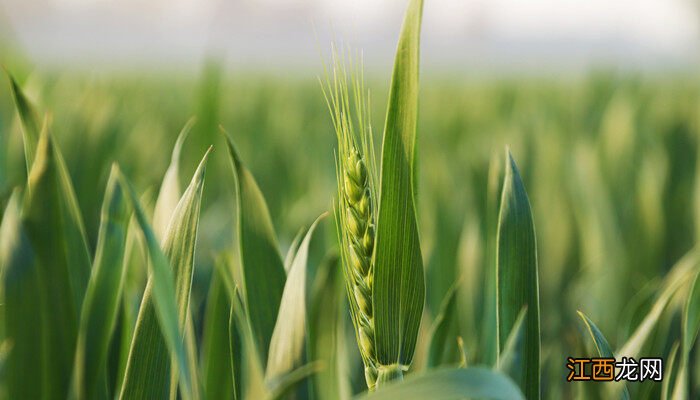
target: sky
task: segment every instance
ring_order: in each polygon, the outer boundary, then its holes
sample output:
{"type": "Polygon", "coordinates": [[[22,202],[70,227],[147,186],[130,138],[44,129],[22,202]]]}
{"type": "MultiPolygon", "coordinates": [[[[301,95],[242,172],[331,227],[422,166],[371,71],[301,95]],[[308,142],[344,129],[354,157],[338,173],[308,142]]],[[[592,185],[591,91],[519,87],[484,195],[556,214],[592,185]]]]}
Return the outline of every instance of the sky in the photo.
{"type": "MultiPolygon", "coordinates": [[[[406,0],[0,0],[0,32],[9,32],[36,64],[77,64],[116,68],[131,65],[147,65],[159,67],[196,65],[209,56],[221,57],[228,64],[244,68],[284,69],[318,66],[319,52],[327,52],[332,40],[345,42],[364,51],[368,66],[391,63],[406,0]]],[[[517,69],[565,68],[584,69],[597,65],[649,68],[696,64],[700,42],[700,7],[691,0],[425,0],[422,51],[424,61],[434,68],[456,69],[461,67],[517,69]]]]}

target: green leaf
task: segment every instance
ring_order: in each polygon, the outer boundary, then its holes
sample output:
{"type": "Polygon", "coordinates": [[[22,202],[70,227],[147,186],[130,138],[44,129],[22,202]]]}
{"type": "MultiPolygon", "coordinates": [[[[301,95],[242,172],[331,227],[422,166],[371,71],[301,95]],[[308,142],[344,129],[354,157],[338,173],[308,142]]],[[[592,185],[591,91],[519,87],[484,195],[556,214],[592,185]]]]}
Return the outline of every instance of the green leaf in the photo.
{"type": "Polygon", "coordinates": [[[350,395],[349,384],[344,380],[349,379],[344,368],[348,368],[349,361],[344,348],[346,344],[344,332],[345,320],[348,316],[347,305],[345,301],[345,283],[339,256],[336,250],[332,250],[321,262],[317,271],[314,284],[309,341],[311,345],[310,359],[323,363],[324,368],[314,376],[314,393],[317,399],[335,398],[340,399],[348,399],[350,395]]]}
{"type": "Polygon", "coordinates": [[[28,175],[34,160],[37,146],[41,130],[41,120],[39,114],[32,105],[25,95],[13,76],[7,73],[10,82],[13,99],[20,118],[22,128],[26,168],[28,175]]]}
{"type": "Polygon", "coordinates": [[[234,290],[230,298],[232,302],[232,315],[229,326],[230,342],[230,346],[233,357],[231,361],[233,366],[234,371],[240,371],[240,374],[235,372],[236,384],[236,389],[239,390],[239,399],[261,399],[269,396],[269,390],[266,386],[264,380],[264,374],[259,356],[257,352],[255,343],[252,336],[252,330],[248,318],[245,313],[243,302],[238,287],[234,285],[234,290]],[[237,382],[240,376],[240,384],[237,382]]]}
{"type": "Polygon", "coordinates": [[[380,400],[384,399],[419,400],[427,399],[436,400],[458,400],[466,398],[474,398],[500,400],[514,400],[525,399],[517,386],[506,376],[498,372],[478,367],[471,368],[445,369],[431,371],[421,375],[409,378],[402,382],[393,383],[372,393],[357,398],[364,400],[380,400]]]}
{"type": "MultiPolygon", "coordinates": [[[[578,310],[578,314],[583,321],[595,345],[599,357],[606,358],[615,358],[615,354],[605,337],[595,324],[582,312],[578,310]]],[[[625,384],[621,381],[619,382],[611,383],[612,390],[622,390],[619,397],[624,400],[630,400],[630,394],[625,384]]],[[[612,397],[618,397],[617,395],[612,397]]]]}
{"type": "Polygon", "coordinates": [[[102,207],[100,228],[98,238],[96,255],[81,314],[73,374],[71,397],[82,399],[89,398],[96,398],[98,386],[102,381],[106,368],[107,354],[118,311],[125,272],[124,263],[124,255],[130,212],[125,194],[118,182],[119,168],[114,165],[110,174],[102,207]]]}
{"type": "MultiPolygon", "coordinates": [[[[187,310],[184,331],[184,339],[188,365],[188,370],[192,372],[192,392],[195,397],[199,397],[204,396],[200,383],[200,369],[198,363],[198,353],[196,340],[197,340],[192,314],[188,308],[187,310]]],[[[170,392],[170,400],[178,400],[178,387],[177,383],[179,379],[179,372],[176,366],[174,366],[171,371],[170,392]]]]}
{"type": "Polygon", "coordinates": [[[521,364],[516,368],[525,372],[523,380],[518,383],[528,399],[540,399],[540,335],[538,266],[535,231],[529,200],[516,165],[509,151],[507,151],[505,173],[498,224],[497,241],[497,305],[499,349],[505,348],[510,333],[513,329],[523,306],[528,308],[525,324],[524,351],[521,364]]]}
{"type": "Polygon", "coordinates": [[[4,341],[0,343],[0,380],[6,382],[7,377],[6,374],[7,360],[12,348],[11,344],[8,340],[4,340],[4,341]]]}
{"type": "Polygon", "coordinates": [[[406,14],[396,53],[383,140],[381,178],[375,252],[375,279],[373,291],[373,314],[375,318],[375,341],[377,357],[380,364],[387,365],[398,364],[402,369],[408,367],[412,361],[425,298],[425,286],[423,266],[417,223],[415,201],[415,153],[418,97],[419,41],[423,0],[411,0],[406,14]]]}
{"type": "Polygon", "coordinates": [[[229,399],[234,398],[234,380],[231,361],[231,351],[229,333],[229,326],[231,310],[231,304],[218,268],[213,270],[204,319],[204,326],[202,342],[202,364],[203,387],[207,399],[229,399]]]}
{"type": "Polygon", "coordinates": [[[696,273],[685,304],[682,320],[682,340],[680,348],[680,353],[679,370],[673,392],[673,399],[683,399],[688,398],[688,388],[690,387],[689,376],[690,364],[689,366],[690,353],[697,338],[700,327],[700,273],[696,273]]]}
{"type": "Polygon", "coordinates": [[[498,369],[512,378],[517,382],[523,381],[523,371],[520,369],[523,364],[523,358],[527,350],[523,347],[525,336],[525,323],[527,312],[527,308],[523,307],[517,318],[512,330],[510,333],[503,350],[499,353],[498,369]]]}
{"type": "Polygon", "coordinates": [[[166,231],[172,215],[179,201],[181,194],[179,179],[179,172],[180,156],[183,144],[195,122],[195,118],[191,118],[182,129],[178,136],[172,152],[171,161],[163,179],[155,207],[153,219],[153,228],[158,238],[162,238],[166,231]]]}
{"type": "Polygon", "coordinates": [[[677,366],[676,360],[680,347],[680,342],[676,341],[673,345],[669,354],[669,355],[664,362],[665,366],[664,377],[661,390],[661,400],[666,400],[670,398],[671,394],[672,387],[673,382],[677,382],[678,374],[675,369],[677,366]]]}
{"type": "MultiPolygon", "coordinates": [[[[485,265],[492,266],[496,265],[498,216],[500,208],[500,197],[502,190],[503,165],[500,155],[494,151],[490,158],[487,181],[486,227],[486,235],[485,265]]],[[[497,268],[486,268],[483,281],[485,287],[484,291],[483,321],[482,321],[480,350],[483,354],[482,361],[488,365],[495,365],[498,359],[497,308],[497,298],[496,293],[497,287],[496,276],[497,268]]]]}
{"type": "MultiPolygon", "coordinates": [[[[152,269],[141,305],[132,343],[121,394],[121,398],[130,398],[161,399],[169,397],[171,373],[170,368],[171,357],[175,357],[180,380],[181,395],[185,398],[198,397],[193,376],[196,372],[191,369],[183,340],[188,310],[191,282],[194,265],[194,254],[197,235],[206,162],[210,149],[205,155],[173,214],[161,251],[139,205],[136,215],[145,236],[151,258],[152,269]]],[[[132,202],[138,206],[136,195],[130,190],[132,202]]]]}
{"type": "MultiPolygon", "coordinates": [[[[250,335],[249,325],[244,312],[239,290],[233,277],[234,269],[231,264],[236,262],[234,258],[225,253],[220,255],[214,265],[215,269],[230,305],[227,330],[229,363],[228,371],[230,372],[230,379],[233,385],[233,392],[231,397],[234,399],[241,399],[246,397],[243,394],[243,382],[246,377],[243,368],[247,354],[252,349],[245,349],[244,345],[247,341],[250,335]]],[[[259,386],[264,387],[262,375],[259,364],[256,366],[256,377],[259,377],[259,386]]],[[[255,359],[259,363],[259,359],[256,355],[255,359]]]]}
{"type": "Polygon", "coordinates": [[[689,352],[698,335],[700,328],[700,273],[696,273],[695,278],[692,284],[684,310],[683,321],[683,344],[684,350],[689,352]]]}
{"type": "Polygon", "coordinates": [[[321,369],[321,365],[318,363],[309,363],[277,377],[269,382],[270,389],[268,393],[267,398],[271,400],[276,400],[285,398],[301,383],[307,378],[313,375],[321,369]]]}
{"type": "Polygon", "coordinates": [[[308,318],[307,313],[308,309],[307,292],[307,268],[310,242],[315,229],[319,222],[325,215],[324,213],[312,224],[300,245],[291,265],[285,285],[277,320],[270,343],[269,354],[265,375],[266,382],[270,382],[278,377],[289,373],[295,369],[302,366],[306,360],[306,353],[305,349],[308,332],[308,318]]]}
{"type": "Polygon", "coordinates": [[[458,344],[458,326],[456,305],[457,301],[457,289],[459,285],[459,281],[454,283],[445,296],[442,302],[439,313],[435,319],[428,352],[427,367],[432,368],[442,365],[450,365],[455,366],[459,364],[461,360],[461,353],[458,344]]]}
{"type": "Polygon", "coordinates": [[[700,252],[696,249],[691,249],[682,259],[677,262],[667,274],[662,283],[659,295],[650,310],[639,325],[621,348],[616,353],[622,356],[631,357],[638,357],[644,345],[658,323],[664,311],[677,291],[682,287],[690,282],[691,278],[698,270],[698,265],[700,265],[700,252]]]}
{"type": "Polygon", "coordinates": [[[288,274],[293,262],[299,248],[300,243],[304,235],[304,231],[302,228],[297,234],[290,245],[284,260],[284,271],[288,274]]]}
{"type": "Polygon", "coordinates": [[[89,277],[91,263],[85,239],[83,224],[69,177],[59,151],[54,144],[45,126],[38,143],[36,156],[29,176],[28,189],[23,212],[23,219],[27,234],[38,259],[38,274],[42,292],[45,321],[52,329],[43,331],[47,354],[45,367],[47,387],[51,387],[50,395],[63,398],[67,395],[74,360],[77,335],[78,316],[89,277]]]}
{"type": "Polygon", "coordinates": [[[35,399],[42,398],[42,390],[44,379],[43,365],[47,361],[43,349],[42,333],[45,329],[42,304],[43,294],[39,279],[40,268],[21,219],[21,192],[15,189],[10,199],[0,226],[0,261],[3,289],[2,317],[6,332],[6,339],[12,347],[6,362],[6,387],[8,399],[35,399]]]}
{"type": "MultiPolygon", "coordinates": [[[[125,279],[123,285],[118,326],[117,324],[119,339],[119,356],[118,365],[113,373],[114,388],[113,392],[115,396],[120,393],[124,378],[132,340],[148,272],[148,253],[147,244],[143,236],[135,215],[132,211],[132,217],[129,223],[125,248],[125,279]]],[[[152,192],[148,192],[148,196],[142,196],[140,204],[154,203],[151,198],[152,192]]]]}
{"type": "Polygon", "coordinates": [[[240,322],[245,321],[242,303],[238,294],[238,291],[234,286],[233,291],[229,291],[229,288],[224,285],[229,293],[229,300],[231,304],[228,328],[231,380],[232,379],[234,388],[233,399],[242,399],[242,371],[244,351],[243,346],[244,336],[241,332],[242,327],[248,327],[240,322]]]}
{"type": "MultiPolygon", "coordinates": [[[[152,292],[157,318],[167,345],[174,358],[181,367],[179,371],[181,375],[180,384],[182,388],[183,398],[190,399],[191,386],[185,350],[183,343],[183,332],[179,327],[173,273],[168,260],[161,249],[134,190],[124,176],[120,176],[122,186],[128,189],[130,202],[147,246],[150,259],[151,278],[149,280],[151,284],[148,290],[152,292]]],[[[128,376],[131,365],[144,362],[141,358],[147,355],[130,352],[123,383],[122,381],[120,398],[124,398],[124,394],[127,386],[131,385],[130,391],[137,392],[142,391],[146,394],[154,390],[148,386],[158,384],[154,382],[143,384],[137,388],[134,384],[129,382],[128,376]]],[[[160,398],[166,398],[167,392],[160,398]]],[[[167,383],[161,384],[167,388],[167,383]]]]}
{"type": "Polygon", "coordinates": [[[242,162],[231,138],[226,134],[229,153],[233,167],[237,192],[238,230],[239,249],[243,280],[242,290],[246,312],[253,334],[253,338],[263,369],[268,359],[268,350],[276,321],[285,284],[286,276],[275,233],[265,200],[253,176],[242,162]]]}

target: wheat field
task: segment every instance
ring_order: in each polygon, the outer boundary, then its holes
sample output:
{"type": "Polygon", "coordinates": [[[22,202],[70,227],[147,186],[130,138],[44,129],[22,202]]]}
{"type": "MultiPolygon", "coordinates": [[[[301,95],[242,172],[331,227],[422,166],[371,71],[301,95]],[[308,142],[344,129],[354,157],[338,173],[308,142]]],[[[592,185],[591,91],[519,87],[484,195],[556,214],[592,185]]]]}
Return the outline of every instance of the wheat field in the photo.
{"type": "Polygon", "coordinates": [[[5,67],[0,104],[0,398],[13,399],[177,399],[405,399],[690,399],[700,397],[700,352],[696,344],[700,322],[700,255],[694,246],[700,234],[700,81],[684,74],[644,77],[602,70],[569,80],[523,77],[511,79],[419,74],[422,0],[410,0],[402,27],[396,26],[397,53],[391,71],[364,71],[358,50],[329,44],[315,80],[239,73],[212,58],[199,76],[132,74],[90,77],[66,70],[35,70],[18,56],[5,67]],[[568,358],[662,358],[663,380],[568,381],[568,358]]]}

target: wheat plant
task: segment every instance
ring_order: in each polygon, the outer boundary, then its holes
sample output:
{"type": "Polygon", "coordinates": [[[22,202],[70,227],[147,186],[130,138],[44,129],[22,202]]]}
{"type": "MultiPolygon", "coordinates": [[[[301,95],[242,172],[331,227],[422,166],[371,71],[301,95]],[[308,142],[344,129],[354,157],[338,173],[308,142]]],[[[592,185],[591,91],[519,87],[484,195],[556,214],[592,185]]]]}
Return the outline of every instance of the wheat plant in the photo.
{"type": "Polygon", "coordinates": [[[336,166],[338,187],[338,199],[336,215],[339,239],[350,308],[365,369],[365,379],[370,390],[389,381],[400,379],[411,364],[425,291],[422,262],[413,197],[415,193],[413,149],[416,135],[418,67],[418,40],[423,1],[414,1],[409,5],[399,43],[383,141],[382,170],[377,172],[369,110],[369,95],[364,85],[361,56],[352,64],[352,58],[334,52],[331,72],[327,76],[325,94],[332,118],[338,143],[336,166]],[[379,175],[383,178],[380,198],[377,181],[379,175]],[[382,235],[376,247],[375,238],[378,232],[382,235]],[[350,62],[350,75],[344,64],[350,62]]]}
{"type": "Polygon", "coordinates": [[[334,46],[321,84],[230,72],[213,61],[204,71],[194,103],[191,84],[169,76],[155,80],[131,75],[102,80],[62,72],[9,67],[7,90],[0,90],[0,399],[167,399],[308,400],[601,399],[694,399],[700,394],[698,336],[700,329],[700,254],[695,246],[700,222],[700,173],[697,114],[700,90],[684,78],[668,77],[655,81],[602,74],[569,83],[519,79],[475,82],[465,70],[444,80],[431,69],[419,79],[422,0],[408,0],[392,69],[383,76],[379,68],[364,70],[362,53],[334,46]],[[566,382],[566,357],[663,357],[663,382],[566,382]],[[385,117],[383,129],[374,129],[372,115],[385,117]],[[183,118],[196,112],[199,123],[183,118]]]}

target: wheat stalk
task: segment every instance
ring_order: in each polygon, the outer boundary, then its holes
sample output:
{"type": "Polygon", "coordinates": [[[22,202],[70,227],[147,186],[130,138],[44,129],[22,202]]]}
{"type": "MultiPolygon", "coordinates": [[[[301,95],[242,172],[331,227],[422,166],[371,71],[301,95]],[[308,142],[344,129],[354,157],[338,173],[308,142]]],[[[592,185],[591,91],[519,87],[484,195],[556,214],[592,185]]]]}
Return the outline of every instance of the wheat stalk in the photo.
{"type": "Polygon", "coordinates": [[[349,84],[345,58],[334,49],[331,75],[326,70],[326,82],[324,92],[331,114],[338,141],[338,150],[336,161],[338,192],[336,215],[339,239],[348,296],[359,349],[365,366],[365,376],[369,389],[373,390],[376,384],[378,365],[375,349],[375,333],[372,302],[373,266],[374,239],[376,218],[376,170],[374,166],[374,153],[371,129],[369,122],[369,94],[365,91],[361,60],[355,65],[349,84]]]}

